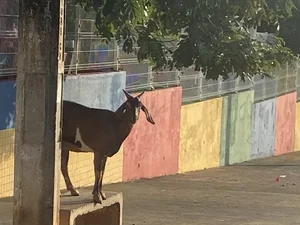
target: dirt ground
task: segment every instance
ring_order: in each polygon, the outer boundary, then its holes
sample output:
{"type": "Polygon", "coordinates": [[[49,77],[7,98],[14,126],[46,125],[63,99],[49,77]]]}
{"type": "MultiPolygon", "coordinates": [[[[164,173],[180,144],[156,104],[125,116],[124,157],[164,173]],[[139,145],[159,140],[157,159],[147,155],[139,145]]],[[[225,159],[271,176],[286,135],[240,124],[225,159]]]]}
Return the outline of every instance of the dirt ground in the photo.
{"type": "Polygon", "coordinates": [[[147,180],[143,180],[132,183],[128,183],[109,185],[105,186],[105,190],[123,192],[124,200],[124,210],[123,225],[130,225],[237,225],[295,225],[300,224],[300,153],[293,153],[287,155],[254,161],[238,165],[208,170],[181,175],[177,175],[147,180]],[[275,179],[281,175],[286,175],[278,181],[275,179]]]}

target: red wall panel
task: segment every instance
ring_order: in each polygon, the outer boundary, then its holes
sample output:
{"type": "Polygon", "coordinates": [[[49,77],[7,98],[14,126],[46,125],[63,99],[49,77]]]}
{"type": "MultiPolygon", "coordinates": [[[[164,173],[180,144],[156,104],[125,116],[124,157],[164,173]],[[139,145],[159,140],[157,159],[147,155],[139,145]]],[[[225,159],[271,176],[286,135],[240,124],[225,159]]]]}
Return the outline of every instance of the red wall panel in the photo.
{"type": "Polygon", "coordinates": [[[276,136],[275,155],[279,155],[291,152],[293,152],[295,148],[295,128],[296,112],[296,108],[297,94],[298,93],[294,92],[293,93],[278,97],[277,99],[276,122],[276,136]]]}
{"type": "Polygon", "coordinates": [[[141,111],[140,119],[134,127],[131,133],[124,143],[123,172],[123,180],[126,181],[142,178],[148,178],[166,175],[173,174],[178,172],[179,150],[180,130],[181,113],[182,91],[182,87],[176,87],[174,88],[164,89],[145,93],[141,100],[149,110],[156,124],[154,125],[147,122],[143,112],[141,111]]]}

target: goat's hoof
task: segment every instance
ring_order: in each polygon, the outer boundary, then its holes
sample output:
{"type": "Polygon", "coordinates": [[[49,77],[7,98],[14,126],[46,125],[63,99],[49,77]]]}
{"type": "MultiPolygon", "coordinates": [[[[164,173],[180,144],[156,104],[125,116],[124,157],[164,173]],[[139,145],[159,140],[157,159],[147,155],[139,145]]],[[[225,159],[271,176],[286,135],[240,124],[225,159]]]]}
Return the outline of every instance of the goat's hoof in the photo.
{"type": "Polygon", "coordinates": [[[97,194],[94,194],[93,196],[93,200],[95,204],[101,204],[102,203],[101,196],[97,194]]]}
{"type": "Polygon", "coordinates": [[[107,199],[105,194],[102,192],[100,192],[100,193],[102,200],[106,200],[107,199]]]}
{"type": "Polygon", "coordinates": [[[75,189],[71,189],[70,191],[72,196],[79,196],[80,194],[78,193],[80,192],[75,189]]]}

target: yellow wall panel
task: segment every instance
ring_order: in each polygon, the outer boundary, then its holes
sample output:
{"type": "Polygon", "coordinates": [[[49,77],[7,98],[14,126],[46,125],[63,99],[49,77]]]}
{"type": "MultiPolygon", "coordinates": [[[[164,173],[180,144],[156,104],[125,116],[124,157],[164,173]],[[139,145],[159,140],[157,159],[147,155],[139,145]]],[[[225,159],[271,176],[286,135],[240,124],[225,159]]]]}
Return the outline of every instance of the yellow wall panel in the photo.
{"type": "Polygon", "coordinates": [[[110,158],[108,158],[104,175],[104,178],[103,183],[105,184],[112,183],[116,183],[121,182],[124,180],[122,179],[123,173],[123,145],[120,150],[117,154],[110,158]]]}
{"type": "Polygon", "coordinates": [[[218,98],[212,100],[186,105],[182,107],[181,122],[179,168],[180,173],[199,170],[206,168],[218,167],[220,163],[220,144],[221,130],[222,108],[222,98],[218,98]]]}
{"type": "MultiPolygon", "coordinates": [[[[71,180],[73,184],[76,188],[80,187],[84,187],[94,185],[94,178],[95,180],[94,172],[93,153],[78,153],[70,152],[69,164],[68,165],[69,175],[71,180]]],[[[122,182],[123,155],[123,149],[122,146],[120,150],[117,154],[110,158],[108,158],[104,175],[103,185],[104,184],[122,182]]],[[[65,189],[65,184],[62,174],[61,177],[61,181],[60,185],[61,189],[65,189]]]]}
{"type": "Polygon", "coordinates": [[[300,151],[300,103],[299,101],[296,105],[296,122],[295,127],[296,125],[295,130],[295,149],[296,151],[300,151]]]}
{"type": "Polygon", "coordinates": [[[14,150],[14,129],[9,129],[7,130],[1,130],[0,133],[0,198],[3,197],[8,197],[13,195],[13,191],[14,161],[14,156],[13,158],[14,150]]]}
{"type": "MultiPolygon", "coordinates": [[[[93,162],[93,154],[91,153],[80,153],[70,152],[70,156],[68,166],[69,175],[71,180],[73,184],[76,188],[88,186],[93,184],[94,175],[93,162]]],[[[65,183],[62,174],[61,175],[60,185],[61,189],[65,189],[65,183]]]]}
{"type": "MultiPolygon", "coordinates": [[[[70,152],[70,157],[68,166],[69,174],[71,180],[73,184],[76,188],[81,187],[85,187],[89,186],[94,185],[94,172],[93,153],[78,153],[70,152]]],[[[111,158],[108,159],[106,166],[104,177],[103,184],[122,182],[123,153],[123,149],[121,148],[119,152],[111,158]]],[[[65,184],[62,174],[61,177],[61,181],[60,185],[61,189],[65,189],[65,184]]]]}

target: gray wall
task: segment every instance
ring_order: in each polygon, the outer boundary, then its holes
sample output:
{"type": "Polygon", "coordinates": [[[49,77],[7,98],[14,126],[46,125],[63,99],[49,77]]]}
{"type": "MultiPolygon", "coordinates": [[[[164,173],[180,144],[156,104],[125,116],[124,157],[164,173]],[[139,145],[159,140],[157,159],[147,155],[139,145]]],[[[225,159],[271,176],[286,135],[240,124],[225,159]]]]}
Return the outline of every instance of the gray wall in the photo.
{"type": "Polygon", "coordinates": [[[251,155],[252,159],[273,156],[275,153],[275,141],[276,119],[276,99],[272,99],[254,104],[253,121],[253,138],[252,153],[251,155]]]}
{"type": "Polygon", "coordinates": [[[122,89],[125,89],[126,81],[126,72],[110,72],[112,73],[95,74],[89,75],[67,76],[64,85],[64,94],[63,96],[64,100],[68,100],[74,102],[93,108],[106,109],[114,111],[125,101],[125,96],[122,89]]]}

